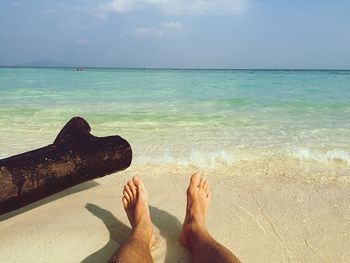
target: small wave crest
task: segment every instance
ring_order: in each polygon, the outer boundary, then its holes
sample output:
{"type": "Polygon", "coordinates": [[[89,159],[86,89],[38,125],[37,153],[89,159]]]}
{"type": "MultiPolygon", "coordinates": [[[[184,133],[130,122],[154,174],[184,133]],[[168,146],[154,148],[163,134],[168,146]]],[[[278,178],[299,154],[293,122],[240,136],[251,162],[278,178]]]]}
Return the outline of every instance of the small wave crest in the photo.
{"type": "Polygon", "coordinates": [[[307,161],[314,161],[322,163],[333,162],[342,163],[350,165],[350,154],[348,151],[341,149],[335,149],[324,151],[319,150],[315,149],[301,148],[303,149],[299,149],[291,151],[290,154],[291,155],[296,158],[300,160],[307,161]]]}
{"type": "Polygon", "coordinates": [[[142,157],[138,158],[138,162],[143,163],[161,163],[166,164],[189,165],[193,165],[204,169],[213,168],[219,166],[227,166],[232,164],[235,160],[235,154],[231,152],[223,151],[212,152],[192,150],[187,156],[185,155],[181,157],[174,156],[169,154],[165,154],[164,156],[160,156],[154,157],[156,156],[142,157]]]}
{"type": "Polygon", "coordinates": [[[251,161],[260,163],[265,161],[291,159],[303,161],[310,161],[322,164],[337,164],[350,165],[350,151],[343,149],[336,149],[300,148],[296,148],[287,151],[287,153],[278,149],[271,150],[263,149],[253,149],[227,150],[214,151],[196,150],[186,151],[182,153],[176,152],[166,152],[162,155],[147,153],[149,154],[140,153],[136,155],[135,161],[140,164],[164,164],[187,165],[192,165],[204,169],[209,169],[222,167],[226,167],[237,164],[241,161],[251,161]]]}

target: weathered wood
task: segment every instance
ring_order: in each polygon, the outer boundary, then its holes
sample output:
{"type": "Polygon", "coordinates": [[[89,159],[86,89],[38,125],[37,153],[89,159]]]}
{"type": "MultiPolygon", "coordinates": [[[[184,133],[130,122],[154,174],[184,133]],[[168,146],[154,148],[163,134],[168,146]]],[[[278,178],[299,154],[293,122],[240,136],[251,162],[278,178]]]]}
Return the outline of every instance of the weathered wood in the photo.
{"type": "Polygon", "coordinates": [[[4,159],[0,160],[0,215],[16,209],[77,184],[125,169],[130,166],[132,159],[132,150],[130,144],[120,136],[96,137],[90,134],[91,129],[89,125],[83,118],[75,117],[66,124],[58,135],[54,143],[45,147],[4,159]]]}

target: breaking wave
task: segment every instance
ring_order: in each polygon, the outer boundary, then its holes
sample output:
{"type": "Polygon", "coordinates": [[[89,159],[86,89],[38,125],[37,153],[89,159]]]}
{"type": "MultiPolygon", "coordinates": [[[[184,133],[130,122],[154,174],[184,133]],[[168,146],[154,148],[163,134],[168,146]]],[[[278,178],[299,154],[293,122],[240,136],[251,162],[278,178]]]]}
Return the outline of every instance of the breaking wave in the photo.
{"type": "Polygon", "coordinates": [[[319,150],[315,149],[301,148],[303,149],[298,149],[290,152],[291,155],[296,158],[303,161],[314,161],[322,163],[334,162],[348,164],[346,165],[350,165],[350,152],[342,149],[335,149],[324,151],[319,150]]]}
{"type": "Polygon", "coordinates": [[[235,160],[235,154],[230,152],[222,151],[215,152],[197,151],[193,150],[186,156],[181,156],[183,157],[167,154],[160,156],[149,156],[145,157],[145,156],[137,158],[138,162],[143,163],[156,163],[167,164],[188,165],[193,165],[202,168],[213,168],[217,166],[227,166],[232,164],[235,160]]]}
{"type": "Polygon", "coordinates": [[[230,151],[220,150],[222,151],[213,151],[213,152],[201,150],[193,150],[183,154],[166,152],[164,155],[155,155],[148,153],[137,154],[135,161],[142,164],[146,163],[151,164],[165,164],[188,165],[192,165],[200,168],[207,169],[226,166],[230,166],[236,164],[241,161],[254,161],[259,162],[263,160],[275,160],[292,159],[302,161],[308,161],[326,164],[334,163],[337,164],[350,165],[350,152],[343,149],[335,149],[327,150],[307,148],[301,148],[297,149],[289,150],[287,152],[280,150],[248,149],[244,150],[230,151]]]}

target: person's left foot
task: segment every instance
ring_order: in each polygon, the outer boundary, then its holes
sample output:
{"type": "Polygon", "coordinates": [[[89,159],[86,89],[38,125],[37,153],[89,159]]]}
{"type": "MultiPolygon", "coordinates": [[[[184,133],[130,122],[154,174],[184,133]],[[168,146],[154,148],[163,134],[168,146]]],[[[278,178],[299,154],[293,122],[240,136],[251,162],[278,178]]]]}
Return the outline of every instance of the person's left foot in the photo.
{"type": "Polygon", "coordinates": [[[123,196],[122,201],[128,218],[131,225],[133,229],[140,227],[144,231],[146,236],[149,241],[149,247],[152,248],[154,244],[155,240],[153,233],[153,225],[150,217],[148,205],[148,193],[143,183],[139,177],[137,175],[127,182],[127,183],[124,187],[123,192],[123,196]]]}

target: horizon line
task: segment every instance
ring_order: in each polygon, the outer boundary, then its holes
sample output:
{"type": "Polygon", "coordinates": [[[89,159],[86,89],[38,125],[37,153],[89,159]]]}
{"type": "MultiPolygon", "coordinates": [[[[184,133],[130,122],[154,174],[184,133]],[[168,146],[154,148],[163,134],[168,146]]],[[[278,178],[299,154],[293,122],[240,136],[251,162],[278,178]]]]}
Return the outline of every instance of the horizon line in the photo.
{"type": "Polygon", "coordinates": [[[219,68],[221,67],[215,68],[208,68],[202,67],[204,68],[178,67],[117,67],[95,66],[26,66],[20,65],[18,66],[0,65],[0,68],[32,68],[51,69],[60,68],[75,69],[79,68],[88,69],[120,69],[133,70],[131,69],[140,70],[253,70],[260,71],[258,70],[265,71],[263,70],[270,71],[275,71],[279,70],[284,71],[350,71],[350,68],[219,68]]]}

